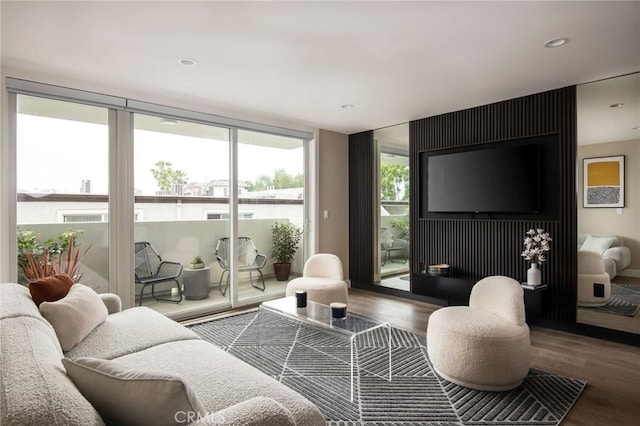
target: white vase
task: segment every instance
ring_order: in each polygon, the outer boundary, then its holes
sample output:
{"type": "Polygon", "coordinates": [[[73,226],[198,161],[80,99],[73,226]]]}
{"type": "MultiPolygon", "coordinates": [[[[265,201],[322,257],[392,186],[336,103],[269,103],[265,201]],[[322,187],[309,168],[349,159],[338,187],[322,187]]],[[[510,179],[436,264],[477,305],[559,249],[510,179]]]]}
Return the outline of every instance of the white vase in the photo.
{"type": "Polygon", "coordinates": [[[527,284],[532,285],[537,285],[541,284],[541,272],[536,262],[532,262],[530,267],[527,272],[527,284]]]}

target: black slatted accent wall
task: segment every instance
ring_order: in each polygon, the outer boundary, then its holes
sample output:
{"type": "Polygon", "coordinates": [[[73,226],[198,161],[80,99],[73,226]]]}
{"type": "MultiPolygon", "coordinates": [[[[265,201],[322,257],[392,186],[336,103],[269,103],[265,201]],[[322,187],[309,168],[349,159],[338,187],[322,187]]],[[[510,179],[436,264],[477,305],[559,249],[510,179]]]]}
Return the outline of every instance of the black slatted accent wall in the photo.
{"type": "MultiPolygon", "coordinates": [[[[448,262],[455,270],[476,276],[505,275],[524,281],[528,264],[520,255],[526,229],[539,227],[549,231],[554,240],[548,261],[541,267],[543,280],[549,287],[544,294],[544,320],[574,323],[576,308],[576,193],[575,183],[576,127],[575,87],[569,87],[484,106],[414,121],[410,123],[411,197],[411,263],[413,272],[417,272],[421,262],[432,263],[448,262]],[[419,152],[556,133],[559,137],[558,155],[560,163],[559,194],[559,211],[556,219],[542,221],[526,220],[474,219],[418,219],[421,191],[419,183],[419,152]]],[[[349,257],[352,265],[358,256],[354,253],[349,257]]]]}
{"type": "Polygon", "coordinates": [[[349,136],[349,200],[349,277],[354,287],[363,287],[370,286],[373,281],[373,216],[374,212],[373,199],[374,154],[373,131],[368,131],[349,136]]]}

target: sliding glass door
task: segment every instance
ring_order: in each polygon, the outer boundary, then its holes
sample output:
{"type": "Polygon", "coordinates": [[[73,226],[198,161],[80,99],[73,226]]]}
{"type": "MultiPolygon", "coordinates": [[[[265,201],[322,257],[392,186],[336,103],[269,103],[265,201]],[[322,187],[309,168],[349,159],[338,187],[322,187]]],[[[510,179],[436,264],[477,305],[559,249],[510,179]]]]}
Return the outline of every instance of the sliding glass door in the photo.
{"type": "Polygon", "coordinates": [[[82,251],[88,249],[81,266],[82,282],[101,292],[110,291],[121,295],[124,307],[143,304],[178,319],[283,296],[287,278],[279,282],[274,276],[272,230],[276,224],[294,227],[301,237],[291,258],[291,276],[301,274],[305,255],[303,234],[308,214],[305,207],[305,184],[306,144],[313,134],[128,99],[21,80],[6,78],[9,101],[9,155],[1,157],[3,178],[7,183],[1,190],[16,194],[15,221],[12,207],[2,209],[3,218],[8,217],[9,231],[0,235],[0,248],[9,255],[0,258],[2,276],[24,275],[12,257],[23,259],[25,251],[34,250],[41,255],[47,246],[60,253],[71,234],[82,251]],[[17,247],[17,253],[4,247],[17,247]]]}
{"type": "MultiPolygon", "coordinates": [[[[302,232],[304,225],[304,140],[242,130],[233,131],[227,128],[142,114],[134,114],[134,235],[136,244],[148,242],[164,261],[182,265],[182,273],[177,279],[157,282],[151,295],[151,285],[144,286],[143,279],[136,275],[136,301],[164,313],[178,316],[220,309],[230,305],[251,303],[284,295],[286,282],[274,279],[272,229],[276,223],[297,227],[302,232]],[[202,270],[196,270],[192,264],[199,257],[204,263],[202,270]],[[231,237],[234,214],[237,219],[236,239],[231,237]],[[236,163],[231,160],[235,146],[237,155],[236,163]],[[180,300],[178,288],[182,288],[184,299],[180,300]],[[202,290],[203,280],[209,288],[202,290]],[[234,186],[238,199],[233,199],[234,186]]],[[[301,239],[298,250],[292,260],[292,275],[301,274],[304,256],[301,239]]],[[[138,267],[143,259],[138,254],[135,261],[138,267]]]]}
{"type": "MultiPolygon", "coordinates": [[[[292,232],[304,230],[304,140],[278,136],[257,132],[238,130],[238,206],[237,210],[239,245],[239,270],[238,280],[239,300],[244,301],[284,296],[287,280],[279,281],[274,272],[274,264],[281,260],[274,256],[272,233],[273,227],[277,224],[292,232]]],[[[303,241],[301,238],[297,250],[291,260],[291,276],[301,275],[304,261],[303,241]]]]}
{"type": "Polygon", "coordinates": [[[39,257],[65,255],[70,236],[74,236],[79,251],[86,254],[82,260],[82,267],[77,272],[77,279],[99,292],[109,292],[109,110],[105,108],[18,94],[16,112],[16,212],[18,260],[18,281],[23,282],[27,281],[29,273],[23,268],[28,252],[39,257]]]}
{"type": "Polygon", "coordinates": [[[221,241],[229,237],[230,151],[230,132],[227,128],[142,114],[134,114],[134,236],[136,247],[136,301],[166,314],[190,312],[228,305],[230,292],[226,290],[229,273],[229,259],[217,260],[216,249],[221,241]],[[163,277],[143,279],[146,257],[143,242],[149,243],[169,268],[174,262],[182,267],[173,272],[175,280],[163,277]],[[184,294],[181,301],[178,286],[184,294]],[[204,267],[197,267],[201,258],[204,267]],[[151,279],[151,285],[143,285],[151,279]]]}

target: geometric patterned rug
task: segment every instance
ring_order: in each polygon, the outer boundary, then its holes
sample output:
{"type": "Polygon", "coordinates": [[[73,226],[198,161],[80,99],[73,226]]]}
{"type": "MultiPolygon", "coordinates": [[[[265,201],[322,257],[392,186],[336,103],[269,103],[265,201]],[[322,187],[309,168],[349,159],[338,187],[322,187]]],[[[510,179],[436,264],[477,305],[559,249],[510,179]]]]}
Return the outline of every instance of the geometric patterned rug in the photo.
{"type": "Polygon", "coordinates": [[[303,395],[318,406],[330,426],[367,425],[383,426],[438,425],[558,425],[567,414],[586,386],[586,382],[531,369],[521,386],[511,391],[493,392],[470,390],[442,379],[433,372],[427,354],[424,337],[392,327],[392,381],[382,378],[388,370],[388,352],[386,331],[380,330],[365,334],[356,342],[354,390],[354,401],[350,401],[350,356],[348,339],[324,329],[313,327],[268,311],[262,311],[258,320],[256,311],[194,325],[189,328],[201,337],[253,366],[303,395]]]}
{"type": "Polygon", "coordinates": [[[605,305],[596,307],[579,307],[582,309],[591,309],[607,313],[631,317],[634,317],[640,308],[640,286],[631,284],[623,284],[611,283],[611,296],[605,305]]]}

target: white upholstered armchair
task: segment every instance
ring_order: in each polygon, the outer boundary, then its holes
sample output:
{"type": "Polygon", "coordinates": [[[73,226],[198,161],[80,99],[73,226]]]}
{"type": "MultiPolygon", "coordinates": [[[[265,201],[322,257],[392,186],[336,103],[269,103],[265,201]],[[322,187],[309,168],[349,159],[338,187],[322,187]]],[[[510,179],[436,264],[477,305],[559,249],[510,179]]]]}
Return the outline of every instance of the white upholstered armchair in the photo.
{"type": "Polygon", "coordinates": [[[530,341],[529,328],[525,321],[524,293],[520,284],[512,278],[501,276],[493,276],[482,279],[472,288],[469,306],[444,307],[436,311],[429,317],[427,332],[427,348],[430,361],[436,373],[450,382],[473,389],[489,391],[503,391],[517,387],[528,374],[530,361],[530,341]]]}
{"type": "Polygon", "coordinates": [[[308,300],[321,304],[328,305],[333,302],[348,303],[348,295],[347,286],[343,276],[343,267],[340,258],[332,254],[324,253],[313,255],[306,261],[303,271],[303,276],[292,280],[288,283],[286,291],[286,297],[294,296],[296,290],[306,290],[308,300]]]}

